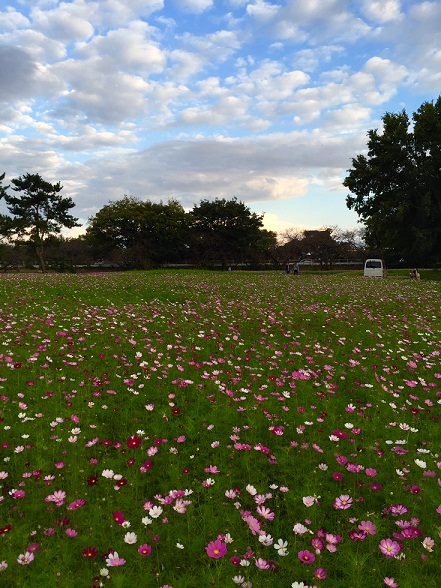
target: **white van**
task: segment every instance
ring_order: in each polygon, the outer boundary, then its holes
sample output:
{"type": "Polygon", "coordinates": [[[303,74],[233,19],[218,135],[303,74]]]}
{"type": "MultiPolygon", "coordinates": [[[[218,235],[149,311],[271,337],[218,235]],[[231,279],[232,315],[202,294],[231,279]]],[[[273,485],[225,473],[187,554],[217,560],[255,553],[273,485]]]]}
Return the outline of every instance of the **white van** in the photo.
{"type": "Polygon", "coordinates": [[[386,267],[384,261],[380,259],[366,259],[364,267],[364,277],[386,277],[386,267]]]}

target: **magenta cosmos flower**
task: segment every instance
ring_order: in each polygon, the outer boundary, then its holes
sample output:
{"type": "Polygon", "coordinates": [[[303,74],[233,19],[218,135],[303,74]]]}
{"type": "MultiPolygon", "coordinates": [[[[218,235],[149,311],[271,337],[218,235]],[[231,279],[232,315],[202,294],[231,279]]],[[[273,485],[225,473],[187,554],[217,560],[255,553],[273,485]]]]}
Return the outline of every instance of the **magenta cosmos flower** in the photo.
{"type": "Polygon", "coordinates": [[[315,557],[314,554],[307,550],[303,550],[298,553],[298,556],[301,561],[306,564],[311,564],[315,561],[315,557]]]}
{"type": "Polygon", "coordinates": [[[120,511],[114,511],[112,514],[112,515],[114,519],[117,524],[122,525],[125,521],[126,520],[122,512],[120,511]]]}
{"type": "Polygon", "coordinates": [[[147,556],[151,553],[152,549],[152,547],[151,546],[147,544],[142,544],[138,549],[138,553],[139,553],[143,556],[147,556]]]}
{"type": "Polygon", "coordinates": [[[218,559],[222,557],[227,553],[227,549],[226,544],[218,539],[214,541],[209,543],[205,549],[208,556],[212,558],[218,559]]]}
{"type": "Polygon", "coordinates": [[[379,545],[380,551],[387,557],[395,557],[400,552],[401,548],[398,542],[394,541],[388,538],[381,541],[379,545]]]}

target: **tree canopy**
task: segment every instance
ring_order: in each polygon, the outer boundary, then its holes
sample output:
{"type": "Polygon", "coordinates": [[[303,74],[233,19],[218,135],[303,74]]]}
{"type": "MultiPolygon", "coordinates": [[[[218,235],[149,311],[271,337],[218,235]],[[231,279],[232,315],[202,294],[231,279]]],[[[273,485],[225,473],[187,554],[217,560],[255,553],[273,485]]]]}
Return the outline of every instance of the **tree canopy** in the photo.
{"type": "Polygon", "coordinates": [[[176,262],[181,260],[185,252],[187,229],[187,222],[186,214],[180,203],[174,200],[169,200],[167,204],[144,201],[134,197],[124,196],[120,201],[112,201],[106,205],[93,217],[89,219],[89,225],[86,232],[87,237],[94,245],[100,257],[108,257],[113,250],[113,259],[128,267],[141,267],[146,268],[172,261],[176,262]]]}
{"type": "Polygon", "coordinates": [[[381,133],[377,129],[368,131],[367,155],[361,154],[352,159],[352,167],[343,183],[351,192],[346,201],[348,207],[356,212],[365,226],[365,239],[368,246],[382,252],[393,262],[403,259],[410,264],[421,265],[439,262],[441,257],[441,96],[434,102],[424,102],[412,118],[412,124],[405,110],[398,113],[387,113],[382,117],[383,129],[381,133]]]}
{"type": "Polygon", "coordinates": [[[133,197],[125,196],[122,200],[110,202],[89,219],[86,237],[93,245],[97,255],[120,263],[126,267],[141,267],[145,268],[170,263],[186,262],[208,266],[220,263],[225,270],[227,264],[241,263],[259,263],[276,243],[276,235],[263,229],[262,216],[253,213],[241,202],[234,198],[230,200],[223,199],[203,200],[189,212],[185,212],[180,203],[170,199],[167,204],[144,201],[133,197]]]}
{"type": "Polygon", "coordinates": [[[276,237],[274,233],[263,229],[263,215],[253,214],[246,205],[235,198],[229,200],[216,198],[213,202],[206,199],[200,201],[191,211],[192,243],[194,251],[198,259],[207,261],[220,259],[223,269],[233,262],[244,262],[256,257],[256,252],[266,250],[276,244],[276,237]]]}
{"type": "Polygon", "coordinates": [[[63,188],[60,183],[52,184],[42,179],[41,175],[28,173],[23,176],[10,180],[13,185],[12,189],[17,195],[8,193],[9,186],[5,188],[1,184],[6,174],[0,175],[0,198],[5,199],[9,215],[0,215],[0,232],[9,239],[16,237],[28,239],[34,247],[42,272],[47,271],[43,254],[45,241],[52,235],[58,235],[63,227],[70,228],[78,226],[76,218],[69,214],[69,210],[75,206],[71,198],[62,197],[60,193],[63,188]]]}

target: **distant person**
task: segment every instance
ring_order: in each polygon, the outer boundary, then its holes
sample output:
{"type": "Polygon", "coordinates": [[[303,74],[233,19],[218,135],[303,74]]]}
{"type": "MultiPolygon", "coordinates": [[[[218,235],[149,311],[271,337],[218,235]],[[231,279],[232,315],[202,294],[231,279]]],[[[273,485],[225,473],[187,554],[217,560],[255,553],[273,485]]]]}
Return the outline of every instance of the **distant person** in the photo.
{"type": "Polygon", "coordinates": [[[285,267],[285,271],[287,275],[288,274],[290,273],[290,265],[288,262],[285,267]]]}
{"type": "Polygon", "coordinates": [[[412,279],[418,281],[420,281],[420,274],[418,270],[418,269],[414,268],[410,273],[411,280],[412,279]]]}
{"type": "Polygon", "coordinates": [[[295,275],[299,275],[299,266],[297,262],[295,262],[293,268],[293,274],[295,275]]]}

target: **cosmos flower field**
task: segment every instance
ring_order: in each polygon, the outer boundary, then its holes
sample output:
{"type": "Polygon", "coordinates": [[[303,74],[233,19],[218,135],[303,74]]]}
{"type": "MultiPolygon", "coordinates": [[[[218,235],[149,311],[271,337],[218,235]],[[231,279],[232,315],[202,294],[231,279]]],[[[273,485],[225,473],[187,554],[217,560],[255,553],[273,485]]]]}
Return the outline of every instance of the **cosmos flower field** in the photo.
{"type": "Polygon", "coordinates": [[[69,275],[1,275],[0,284],[0,586],[27,588],[80,588],[88,586],[182,588],[216,586],[220,588],[381,587],[438,586],[441,537],[441,288],[440,283],[325,275],[288,276],[283,273],[157,272],[69,275]]]}

